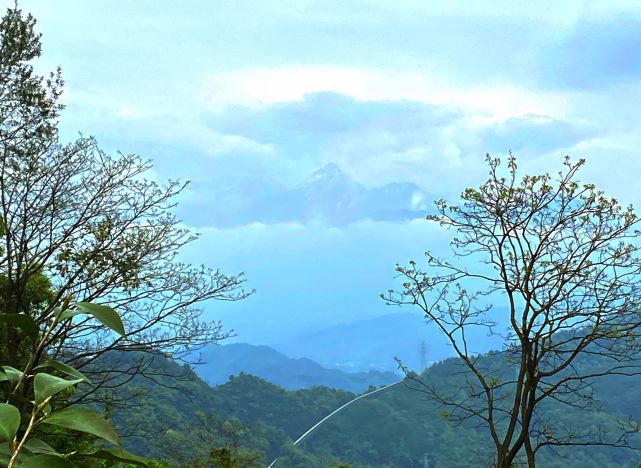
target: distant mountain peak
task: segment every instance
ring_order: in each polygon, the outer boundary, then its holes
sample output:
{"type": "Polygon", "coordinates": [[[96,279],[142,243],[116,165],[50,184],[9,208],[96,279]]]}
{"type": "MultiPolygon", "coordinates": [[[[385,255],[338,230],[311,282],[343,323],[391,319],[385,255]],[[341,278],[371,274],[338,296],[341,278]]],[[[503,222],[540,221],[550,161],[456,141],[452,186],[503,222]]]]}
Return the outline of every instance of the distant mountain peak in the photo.
{"type": "Polygon", "coordinates": [[[333,163],[328,163],[313,173],[310,178],[310,181],[314,181],[338,179],[347,179],[349,178],[337,164],[333,163]]]}

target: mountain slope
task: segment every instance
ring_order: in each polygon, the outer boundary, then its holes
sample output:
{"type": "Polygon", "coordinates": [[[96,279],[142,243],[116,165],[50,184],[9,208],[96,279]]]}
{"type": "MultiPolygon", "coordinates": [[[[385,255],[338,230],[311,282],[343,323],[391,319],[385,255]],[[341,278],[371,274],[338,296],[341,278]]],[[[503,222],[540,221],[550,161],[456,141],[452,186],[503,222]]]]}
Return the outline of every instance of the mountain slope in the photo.
{"type": "MultiPolygon", "coordinates": [[[[376,317],[331,327],[322,330],[304,334],[274,344],[274,348],[288,356],[309,358],[325,367],[351,371],[366,371],[373,369],[384,371],[397,371],[397,365],[394,358],[400,358],[403,364],[416,371],[430,364],[452,356],[453,352],[443,336],[418,313],[394,313],[376,317]]],[[[502,347],[500,337],[488,337],[486,328],[469,331],[470,340],[477,348],[474,352],[485,352],[502,347]]],[[[500,309],[497,309],[496,317],[501,315],[500,309]]]]}
{"type": "Polygon", "coordinates": [[[307,357],[327,367],[352,371],[365,371],[372,369],[394,371],[398,368],[393,358],[398,357],[412,369],[418,369],[421,364],[421,342],[425,342],[426,362],[437,361],[449,356],[451,352],[442,339],[429,339],[435,335],[420,314],[396,313],[353,322],[298,336],[276,344],[275,348],[287,355],[295,357],[307,357]]]}
{"type": "Polygon", "coordinates": [[[357,392],[365,391],[370,385],[378,386],[387,384],[398,380],[398,375],[391,372],[374,371],[354,373],[349,373],[334,369],[327,369],[307,358],[292,359],[269,347],[238,343],[223,345],[210,345],[199,352],[201,360],[205,363],[196,366],[195,370],[201,378],[211,385],[219,385],[228,381],[230,377],[245,372],[259,377],[289,390],[301,389],[317,385],[357,392]]]}
{"type": "MultiPolygon", "coordinates": [[[[490,466],[492,457],[492,443],[486,429],[471,422],[454,426],[442,418],[443,408],[420,391],[399,385],[359,401],[331,419],[306,440],[304,447],[292,448],[291,442],[320,419],[354,397],[353,393],[321,387],[290,392],[254,376],[242,374],[217,387],[209,387],[187,368],[160,357],[154,364],[160,372],[155,381],[137,378],[117,391],[128,395],[137,408],[114,413],[114,419],[123,434],[144,430],[137,436],[124,438],[125,447],[137,453],[170,460],[170,466],[178,466],[198,451],[206,450],[201,437],[213,429],[206,421],[216,418],[243,422],[246,428],[237,441],[243,447],[263,453],[265,465],[278,456],[277,466],[288,467],[326,468],[340,461],[348,462],[351,468],[415,468],[422,466],[426,455],[434,467],[490,466]],[[179,379],[162,377],[165,373],[183,376],[179,379]]],[[[625,379],[609,378],[594,386],[595,395],[606,411],[582,411],[552,401],[542,407],[543,416],[579,432],[591,427],[605,432],[619,430],[617,416],[622,415],[640,418],[641,410],[638,404],[627,404],[637,400],[641,376],[625,379]]],[[[539,461],[540,466],[556,468],[568,467],[595,468],[610,466],[636,466],[640,459],[634,451],[609,447],[559,447],[553,450],[541,449],[539,461]]],[[[466,377],[459,359],[448,359],[429,368],[421,376],[422,381],[434,383],[444,390],[466,387],[466,377]]],[[[483,356],[490,364],[510,373],[500,352],[483,356]]],[[[641,438],[632,434],[632,443],[638,446],[641,438]]],[[[594,365],[589,359],[585,365],[594,365]]]]}

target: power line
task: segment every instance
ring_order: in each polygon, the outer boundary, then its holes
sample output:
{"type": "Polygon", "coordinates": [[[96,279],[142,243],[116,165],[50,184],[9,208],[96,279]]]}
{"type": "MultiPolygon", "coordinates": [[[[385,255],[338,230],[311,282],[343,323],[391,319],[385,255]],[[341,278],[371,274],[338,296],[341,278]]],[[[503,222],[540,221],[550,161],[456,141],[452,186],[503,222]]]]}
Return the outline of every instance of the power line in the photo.
{"type": "MultiPolygon", "coordinates": [[[[396,382],[372,391],[359,396],[353,399],[341,406],[325,417],[319,421],[299,437],[292,445],[297,445],[300,443],[322,424],[333,416],[352,404],[361,399],[370,396],[387,389],[399,384],[404,380],[400,380],[396,382]]],[[[267,468],[271,468],[277,463],[278,457],[273,460],[267,468]]]]}

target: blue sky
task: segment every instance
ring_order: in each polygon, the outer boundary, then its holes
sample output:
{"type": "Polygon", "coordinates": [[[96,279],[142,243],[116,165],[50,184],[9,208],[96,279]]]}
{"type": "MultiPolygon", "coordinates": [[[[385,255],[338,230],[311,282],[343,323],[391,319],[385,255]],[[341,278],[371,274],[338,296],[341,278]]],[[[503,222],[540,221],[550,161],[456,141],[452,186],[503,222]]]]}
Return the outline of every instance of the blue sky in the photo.
{"type": "Polygon", "coordinates": [[[106,150],[140,153],[155,160],[155,178],[180,177],[194,181],[179,209],[180,217],[203,236],[184,253],[188,260],[220,267],[227,272],[243,271],[258,294],[240,304],[208,305],[206,313],[238,331],[240,340],[269,344],[293,333],[391,312],[376,297],[393,283],[394,263],[420,257],[424,250],[444,251],[448,236],[421,219],[435,197],[455,198],[465,187],[483,182],[485,153],[503,155],[512,148],[526,172],[558,171],[563,155],[588,159],[583,177],[625,202],[641,203],[638,175],[641,171],[641,11],[638,2],[565,2],[269,1],[145,1],[23,0],[20,7],[34,14],[43,35],[43,56],[37,67],[42,72],[61,66],[66,83],[61,135],[69,140],[79,133],[95,135],[106,150]]]}

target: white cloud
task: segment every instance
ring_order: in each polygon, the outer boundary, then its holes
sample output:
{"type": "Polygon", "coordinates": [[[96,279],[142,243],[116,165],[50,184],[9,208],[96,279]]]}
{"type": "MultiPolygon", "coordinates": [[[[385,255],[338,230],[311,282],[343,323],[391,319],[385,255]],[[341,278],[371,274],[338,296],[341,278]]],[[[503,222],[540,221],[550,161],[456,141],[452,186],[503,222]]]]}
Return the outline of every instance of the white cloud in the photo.
{"type": "Polygon", "coordinates": [[[361,100],[379,101],[386,100],[409,100],[457,108],[466,112],[485,116],[487,121],[504,120],[511,117],[519,117],[529,114],[536,114],[562,118],[566,113],[566,100],[563,94],[551,91],[536,91],[512,84],[503,84],[492,86],[475,86],[463,87],[450,85],[445,79],[426,72],[405,70],[391,70],[326,66],[288,66],[284,67],[242,69],[213,75],[208,79],[203,92],[206,101],[213,109],[235,104],[255,106],[299,100],[309,93],[328,91],[343,94],[361,100]]]}
{"type": "Polygon", "coordinates": [[[530,161],[524,161],[524,173],[539,173],[548,172],[555,175],[561,168],[561,162],[562,154],[569,154],[574,162],[580,158],[586,159],[586,164],[578,176],[584,182],[594,183],[599,190],[603,190],[607,196],[614,196],[624,205],[632,203],[637,209],[637,213],[641,208],[641,194],[638,181],[641,170],[641,159],[636,148],[641,147],[641,138],[636,134],[617,133],[602,137],[589,138],[554,154],[544,154],[530,161]]]}
{"type": "Polygon", "coordinates": [[[426,210],[428,205],[426,198],[424,194],[420,192],[416,192],[412,195],[410,208],[414,210],[426,210]]]}
{"type": "Polygon", "coordinates": [[[99,129],[98,135],[105,138],[133,141],[137,140],[148,141],[158,144],[184,147],[201,154],[212,155],[234,152],[240,152],[265,155],[270,155],[274,153],[273,145],[259,142],[245,136],[214,130],[203,122],[197,109],[183,109],[173,102],[129,102],[124,98],[108,98],[104,92],[72,89],[71,93],[65,94],[64,102],[72,112],[72,119],[66,118],[63,127],[71,137],[80,129],[84,130],[88,127],[93,134],[99,129]]]}

